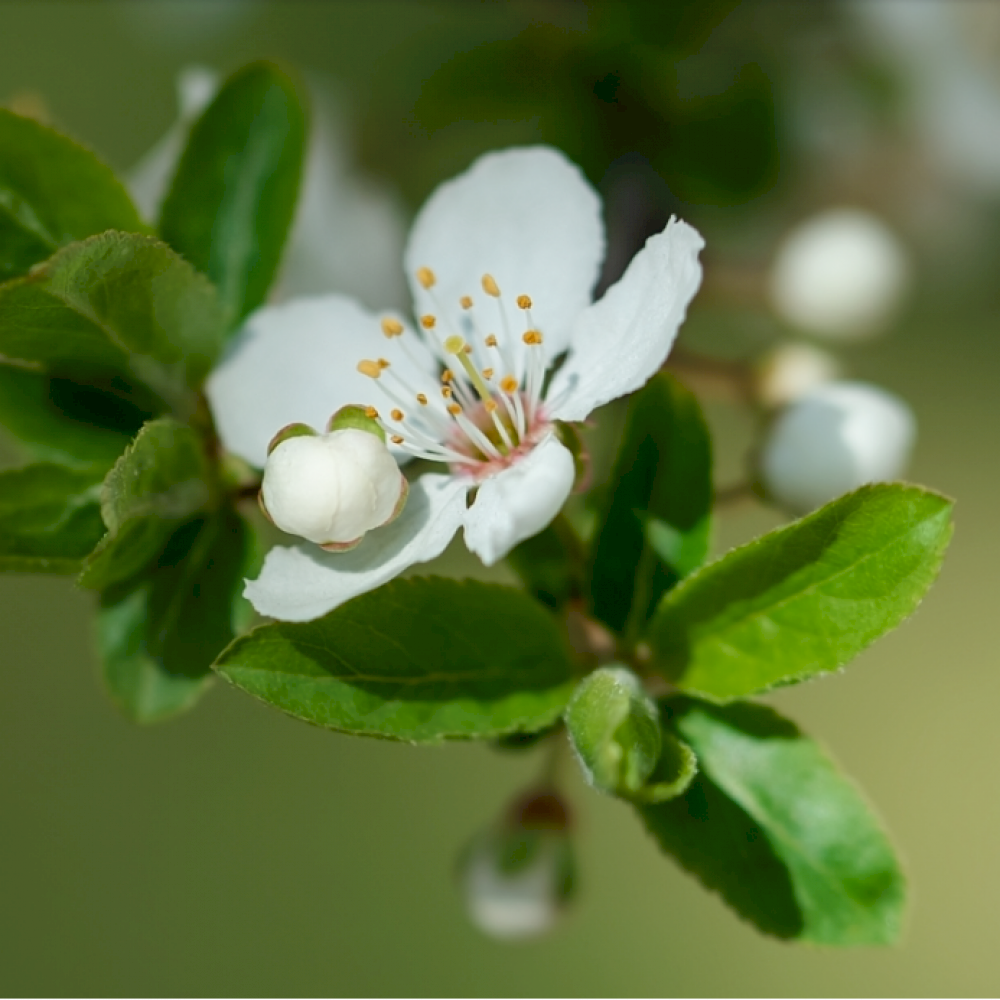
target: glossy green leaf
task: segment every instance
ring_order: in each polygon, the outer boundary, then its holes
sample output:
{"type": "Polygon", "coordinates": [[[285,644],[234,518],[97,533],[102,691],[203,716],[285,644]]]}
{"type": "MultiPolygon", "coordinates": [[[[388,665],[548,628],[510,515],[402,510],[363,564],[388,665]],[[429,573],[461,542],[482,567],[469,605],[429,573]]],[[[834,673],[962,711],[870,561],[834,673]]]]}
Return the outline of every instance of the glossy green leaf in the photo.
{"type": "Polygon", "coordinates": [[[630,399],[624,434],[608,490],[599,530],[593,544],[590,574],[594,614],[616,631],[638,630],[650,615],[663,593],[704,561],[708,554],[712,497],[710,437],[695,397],[669,374],[660,373],[630,399]],[[675,540],[672,546],[661,543],[665,532],[675,540]]]}
{"type": "Polygon", "coordinates": [[[856,788],[808,737],[769,708],[751,704],[716,707],[681,701],[677,705],[676,729],[697,753],[701,772],[680,799],[638,809],[659,846],[765,934],[826,945],[877,945],[894,943],[899,936],[905,900],[905,882],[890,842],[856,788]]]}
{"type": "Polygon", "coordinates": [[[96,467],[109,470],[141,425],[143,414],[110,392],[52,377],[40,372],[0,365],[0,425],[21,451],[35,460],[78,467],[96,467]]]}
{"type": "Polygon", "coordinates": [[[33,368],[86,381],[99,377],[119,379],[138,396],[137,384],[149,387],[163,403],[186,415],[195,404],[191,390],[199,387],[219,354],[227,319],[212,285],[166,245],[146,236],[109,232],[69,246],[27,276],[0,286],[0,355],[33,368]]]}
{"type": "Polygon", "coordinates": [[[17,277],[67,244],[110,229],[139,232],[146,231],[127,193],[109,168],[78,143],[37,122],[0,108],[0,282],[17,277]]]}
{"type": "Polygon", "coordinates": [[[194,126],[161,210],[160,230],[167,241],[217,284],[222,298],[237,319],[242,317],[264,301],[277,269],[297,199],[307,131],[303,103],[291,79],[270,63],[253,63],[230,77],[194,126]]]}
{"type": "Polygon", "coordinates": [[[101,471],[73,469],[53,464],[38,464],[0,472],[0,570],[48,573],[74,573],[83,561],[104,534],[99,505],[101,471]]]}
{"type": "Polygon", "coordinates": [[[878,637],[900,624],[917,606],[937,574],[951,533],[951,501],[937,494],[902,484],[873,484],[837,499],[809,516],[736,549],[691,577],[664,598],[649,626],[648,638],[653,652],[652,666],[683,691],[718,702],[746,697],[777,685],[797,682],[842,667],[878,637]]]}
{"type": "Polygon", "coordinates": [[[511,732],[538,730],[558,718],[572,690],[572,664],[557,622],[523,591],[487,583],[427,577],[398,580],[353,600],[314,622],[265,624],[234,643],[217,661],[216,670],[239,688],[304,721],[337,731],[422,743],[433,743],[450,738],[488,738],[511,732]]]}
{"type": "Polygon", "coordinates": [[[175,531],[151,573],[133,584],[104,593],[98,618],[98,636],[104,680],[112,699],[127,716],[138,722],[156,722],[192,706],[212,680],[211,665],[214,658],[247,622],[249,605],[242,597],[243,577],[255,571],[259,556],[252,530],[239,516],[227,511],[206,520],[192,521],[175,531]]]}
{"type": "Polygon", "coordinates": [[[180,524],[208,507],[213,499],[209,483],[210,469],[201,440],[193,429],[170,418],[161,418],[145,425],[133,443],[118,460],[105,479],[101,490],[101,511],[108,533],[88,560],[78,581],[82,586],[102,590],[129,579],[158,557],[170,537],[180,524]]]}

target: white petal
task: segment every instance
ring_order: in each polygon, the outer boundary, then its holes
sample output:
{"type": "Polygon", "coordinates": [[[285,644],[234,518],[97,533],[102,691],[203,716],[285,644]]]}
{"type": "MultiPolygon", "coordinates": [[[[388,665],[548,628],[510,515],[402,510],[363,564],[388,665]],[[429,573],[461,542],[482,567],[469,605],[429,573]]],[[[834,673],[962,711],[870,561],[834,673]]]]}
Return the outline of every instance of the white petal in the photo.
{"type": "Polygon", "coordinates": [[[438,187],[418,214],[403,258],[419,313],[438,313],[438,301],[456,317],[460,297],[470,295],[476,303],[474,313],[481,333],[502,334],[497,302],[483,293],[480,280],[488,272],[498,283],[510,321],[514,340],[507,348],[516,358],[524,354],[520,336],[527,327],[514,302],[523,293],[532,298],[532,321],[544,334],[549,358],[564,350],[576,315],[590,303],[604,253],[605,239],[599,198],[578,168],[552,148],[536,147],[499,151],[480,157],[466,172],[438,187]],[[431,297],[414,278],[417,268],[430,267],[438,280],[431,297]]]}
{"type": "Polygon", "coordinates": [[[822,212],[796,227],[785,237],[776,256],[770,275],[770,295],[775,309],[787,322],[818,336],[842,340],[863,338],[879,332],[891,318],[909,282],[910,268],[905,250],[893,232],[877,217],[860,209],[838,208],[822,212]]]}
{"type": "Polygon", "coordinates": [[[702,237],[688,224],[672,218],[663,232],[650,238],[631,262],[620,280],[578,318],[566,362],[553,379],[546,409],[549,416],[568,421],[582,420],[600,405],[641,387],[663,365],[690,303],[700,284],[702,271],[697,255],[704,245],[702,237]]]}
{"type": "Polygon", "coordinates": [[[903,474],[916,434],[914,417],[905,402],[875,386],[853,382],[831,382],[813,390],[782,413],[771,428],[760,453],[760,472],[764,487],[772,498],[793,513],[802,514],[868,482],[896,479],[903,474]]]}
{"type": "MultiPolygon", "coordinates": [[[[346,297],[334,295],[294,300],[283,305],[259,309],[250,316],[228,352],[207,381],[206,391],[224,447],[256,466],[264,466],[267,446],[274,434],[288,423],[303,422],[322,432],[329,417],[342,406],[353,403],[384,409],[384,399],[376,383],[356,371],[357,361],[385,354],[388,346],[377,318],[346,297]]],[[[420,377],[403,356],[393,363],[398,374],[408,381],[420,377]]]]}
{"type": "Polygon", "coordinates": [[[555,435],[549,435],[519,462],[485,481],[480,486],[475,501],[465,514],[465,540],[469,549],[480,557],[484,564],[491,565],[507,555],[513,547],[545,528],[557,515],[571,492],[575,477],[574,457],[555,435]]]}
{"type": "Polygon", "coordinates": [[[323,615],[356,596],[374,589],[395,577],[411,565],[433,559],[443,551],[459,527],[465,510],[466,483],[448,475],[425,475],[412,484],[406,505],[401,515],[389,525],[369,532],[357,548],[341,553],[326,553],[311,545],[272,549],[267,556],[259,578],[246,583],[244,594],[259,613],[286,621],[307,621],[323,615]]]}
{"type": "Polygon", "coordinates": [[[142,157],[126,174],[126,185],[142,216],[150,220],[155,219],[178,160],[186,142],[190,125],[213,98],[218,88],[218,75],[215,71],[199,66],[190,66],[181,70],[177,79],[178,118],[166,133],[142,157]]]}

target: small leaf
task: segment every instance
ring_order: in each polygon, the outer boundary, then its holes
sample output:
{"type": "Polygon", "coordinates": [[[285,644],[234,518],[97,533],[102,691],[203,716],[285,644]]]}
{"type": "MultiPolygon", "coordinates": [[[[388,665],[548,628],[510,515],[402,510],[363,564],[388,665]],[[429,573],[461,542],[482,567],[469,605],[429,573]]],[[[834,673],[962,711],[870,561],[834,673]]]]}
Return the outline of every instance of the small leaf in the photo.
{"type": "Polygon", "coordinates": [[[264,301],[277,269],[297,199],[307,131],[302,103],[291,79],[268,63],[253,63],[230,77],[194,126],[161,210],[160,230],[167,241],[217,284],[222,298],[235,318],[241,318],[264,301]]]}
{"type": "Polygon", "coordinates": [[[664,598],[649,627],[648,637],[653,653],[652,666],[683,691],[720,703],[745,697],[778,685],[797,682],[842,667],[878,637],[898,625],[914,610],[937,575],[951,532],[951,501],[937,494],[901,484],[873,484],[841,497],[809,516],[736,549],[688,579],[664,598]]]}
{"type": "Polygon", "coordinates": [[[682,701],[674,703],[677,730],[696,752],[702,771],[680,799],[638,809],[647,827],[662,848],[765,934],[819,944],[848,946],[890,944],[898,939],[904,905],[905,882],[889,841],[855,787],[816,746],[793,725],[768,708],[750,704],[715,707],[682,701]]]}
{"type": "Polygon", "coordinates": [[[128,385],[145,384],[166,404],[185,416],[195,404],[190,390],[199,387],[220,352],[226,319],[213,287],[169,247],[151,238],[132,234],[108,232],[65,248],[28,276],[0,286],[0,354],[6,359],[53,374],[90,381],[95,377],[122,377],[128,385]]]}
{"type": "Polygon", "coordinates": [[[53,464],[38,464],[0,472],[0,570],[48,573],[73,573],[101,538],[103,530],[99,506],[100,470],[76,470],[53,464]]]}
{"type": "Polygon", "coordinates": [[[239,688],[300,719],[336,731],[422,743],[435,743],[447,738],[488,738],[511,732],[533,732],[555,721],[572,691],[572,666],[564,640],[554,619],[523,591],[491,584],[426,577],[395,581],[353,600],[314,622],[265,624],[232,644],[218,659],[215,669],[239,688]]]}
{"type": "Polygon", "coordinates": [[[625,429],[598,531],[593,546],[590,573],[594,614],[617,632],[642,626],[664,592],[703,562],[708,554],[712,497],[710,438],[695,397],[670,375],[661,372],[630,399],[625,429]],[[670,547],[661,541],[664,533],[672,533],[673,543],[670,547]]]}
{"type": "Polygon", "coordinates": [[[31,119],[0,108],[0,282],[25,274],[33,265],[53,255],[60,247],[110,229],[139,232],[146,231],[125,189],[110,169],[89,151],[72,140],[31,119]]]}
{"type": "Polygon", "coordinates": [[[110,392],[29,370],[0,365],[0,424],[21,450],[35,460],[81,468],[94,467],[105,470],[110,468],[142,424],[143,414],[110,392]]]}
{"type": "Polygon", "coordinates": [[[254,571],[259,558],[252,530],[241,518],[229,511],[206,520],[192,521],[178,529],[168,543],[151,574],[129,586],[110,591],[103,596],[97,625],[105,683],[113,700],[127,716],[138,722],[155,722],[192,706],[211,681],[211,661],[246,623],[249,605],[241,596],[244,576],[254,571]]]}
{"type": "Polygon", "coordinates": [[[82,586],[103,590],[114,584],[123,582],[143,569],[157,557],[179,524],[207,508],[213,499],[208,480],[210,471],[201,441],[194,430],[169,418],[162,418],[146,424],[128,450],[121,456],[104,481],[101,493],[101,511],[108,533],[88,560],[78,582],[82,586]]]}

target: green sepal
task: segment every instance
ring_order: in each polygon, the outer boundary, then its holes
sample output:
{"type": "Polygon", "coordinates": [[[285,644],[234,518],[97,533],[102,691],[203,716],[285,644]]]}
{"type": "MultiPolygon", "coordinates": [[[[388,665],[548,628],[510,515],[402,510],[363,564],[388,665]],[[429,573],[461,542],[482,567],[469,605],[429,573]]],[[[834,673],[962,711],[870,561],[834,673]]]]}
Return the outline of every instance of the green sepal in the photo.
{"type": "Polygon", "coordinates": [[[75,573],[104,533],[99,504],[102,469],[74,469],[55,464],[41,463],[0,472],[0,571],[65,574],[75,573]]]}
{"type": "Polygon", "coordinates": [[[237,640],[219,656],[214,668],[231,683],[259,699],[306,722],[336,731],[420,743],[437,743],[447,739],[486,739],[513,732],[534,732],[554,722],[565,706],[573,687],[571,656],[556,621],[523,591],[493,584],[428,577],[397,580],[352,600],[319,619],[304,623],[279,622],[262,626],[237,640]]]}
{"type": "Polygon", "coordinates": [[[128,233],[108,232],[68,246],[24,277],[0,286],[0,354],[10,361],[54,375],[86,382],[115,378],[137,404],[174,410],[179,416],[189,416],[198,406],[193,390],[200,387],[219,354],[227,322],[225,313],[211,284],[165,244],[148,237],[128,233]]]}
{"type": "Polygon", "coordinates": [[[385,431],[380,422],[376,419],[368,415],[368,408],[360,405],[350,404],[341,408],[331,416],[326,429],[327,433],[345,429],[357,429],[374,435],[385,444],[387,440],[385,431]]]}
{"type": "Polygon", "coordinates": [[[901,484],[871,484],[836,500],[807,517],[750,542],[700,570],[664,597],[646,633],[653,656],[649,665],[682,691],[719,703],[744,698],[779,685],[799,682],[843,667],[873,641],[902,622],[915,609],[938,573],[952,530],[950,500],[928,490],[901,484]]]}
{"type": "Polygon", "coordinates": [[[87,561],[78,581],[81,586],[101,590],[129,579],[155,560],[179,525],[211,507],[216,497],[210,484],[211,470],[201,440],[194,430],[170,418],[160,418],[145,425],[135,440],[107,474],[101,489],[101,512],[108,533],[87,561]]]}
{"type": "Polygon", "coordinates": [[[681,738],[695,749],[701,770],[682,797],[664,803],[638,807],[644,823],[661,848],[763,933],[790,940],[840,946],[893,944],[899,937],[905,901],[905,882],[894,852],[878,821],[854,786],[810,739],[772,710],[752,703],[715,707],[679,698],[663,706],[681,738]]]}
{"type": "Polygon", "coordinates": [[[31,267],[70,243],[110,229],[138,232],[146,231],[128,194],[111,170],[85,147],[38,122],[0,107],[0,283],[27,273],[31,267]]]}
{"type": "Polygon", "coordinates": [[[592,545],[589,572],[593,613],[615,631],[637,635],[664,593],[705,560],[709,551],[712,496],[712,462],[710,436],[695,397],[669,374],[659,373],[629,400],[624,433],[599,521],[600,527],[592,545]],[[665,530],[677,540],[672,547],[661,543],[665,530]]]}
{"type": "Polygon", "coordinates": [[[264,302],[275,275],[297,200],[308,128],[302,98],[291,78],[270,63],[258,62],[245,66],[223,82],[212,102],[194,124],[161,209],[160,231],[166,241],[214,281],[233,318],[237,321],[264,302]]]}
{"type": "Polygon", "coordinates": [[[103,676],[110,697],[125,715],[140,724],[159,721],[191,707],[212,682],[211,664],[218,652],[249,624],[253,611],[242,595],[244,576],[253,575],[260,563],[260,550],[252,530],[244,520],[229,510],[206,519],[192,520],[175,531],[148,574],[103,594],[97,624],[103,676]]]}
{"type": "Polygon", "coordinates": [[[319,436],[317,431],[308,425],[301,423],[292,423],[282,428],[276,433],[267,446],[267,455],[270,456],[273,451],[282,443],[293,438],[300,437],[310,437],[319,436]]]}

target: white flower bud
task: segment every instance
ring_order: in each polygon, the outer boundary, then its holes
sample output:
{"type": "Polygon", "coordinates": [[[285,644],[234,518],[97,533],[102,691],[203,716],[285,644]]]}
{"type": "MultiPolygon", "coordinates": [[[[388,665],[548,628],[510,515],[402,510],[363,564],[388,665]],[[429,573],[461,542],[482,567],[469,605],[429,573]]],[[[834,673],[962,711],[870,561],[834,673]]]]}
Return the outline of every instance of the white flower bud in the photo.
{"type": "Polygon", "coordinates": [[[771,427],[761,449],[759,471],[763,487],[771,498],[795,514],[803,514],[868,482],[896,479],[903,473],[915,439],[915,418],[905,402],[875,386],[857,382],[832,382],[817,387],[782,412],[771,427]]]}
{"type": "Polygon", "coordinates": [[[396,462],[383,441],[376,434],[348,427],[323,435],[291,436],[273,448],[266,463],[261,491],[262,505],[277,527],[320,545],[341,548],[356,542],[369,530],[387,523],[396,514],[405,484],[396,462]]]}
{"type": "Polygon", "coordinates": [[[777,408],[793,402],[818,386],[837,377],[840,367],[836,359],[825,350],[806,344],[789,343],[780,346],[770,352],[754,367],[754,391],[758,400],[767,408],[777,408]]]}
{"type": "Polygon", "coordinates": [[[876,217],[859,209],[837,208],[814,216],[792,230],[784,239],[773,263],[770,276],[770,295],[775,309],[784,320],[812,334],[833,339],[860,339],[878,332],[891,317],[909,282],[909,262],[905,251],[896,236],[876,217]]]}

